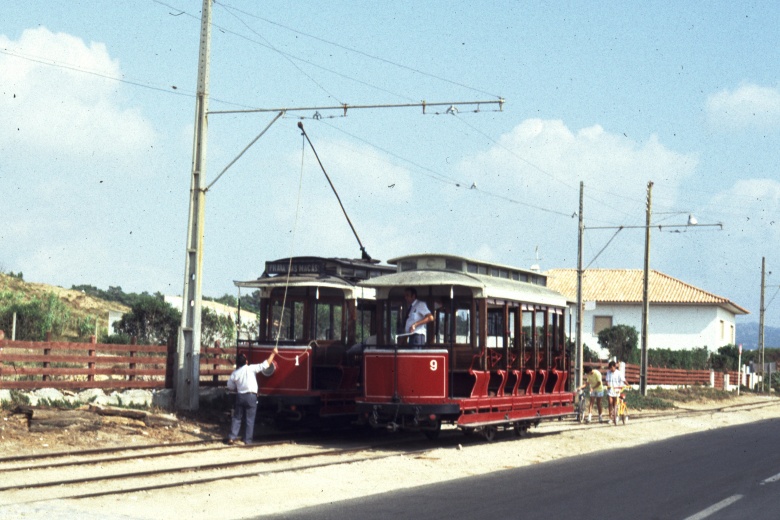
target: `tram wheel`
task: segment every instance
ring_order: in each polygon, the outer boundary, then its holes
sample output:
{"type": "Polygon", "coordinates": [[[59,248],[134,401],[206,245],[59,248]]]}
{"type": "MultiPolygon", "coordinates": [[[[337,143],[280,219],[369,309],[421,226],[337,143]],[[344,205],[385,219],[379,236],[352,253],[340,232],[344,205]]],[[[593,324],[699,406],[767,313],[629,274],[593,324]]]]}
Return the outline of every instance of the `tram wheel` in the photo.
{"type": "Polygon", "coordinates": [[[497,427],[495,426],[485,426],[483,431],[483,435],[485,439],[487,442],[491,442],[495,439],[497,432],[497,427]]]}
{"type": "Polygon", "coordinates": [[[528,431],[528,427],[525,425],[518,423],[514,425],[514,431],[516,436],[521,438],[526,436],[528,431]]]}
{"type": "Polygon", "coordinates": [[[435,440],[439,437],[441,430],[441,422],[439,419],[435,425],[435,429],[424,430],[423,432],[426,437],[430,440],[435,440]]]}

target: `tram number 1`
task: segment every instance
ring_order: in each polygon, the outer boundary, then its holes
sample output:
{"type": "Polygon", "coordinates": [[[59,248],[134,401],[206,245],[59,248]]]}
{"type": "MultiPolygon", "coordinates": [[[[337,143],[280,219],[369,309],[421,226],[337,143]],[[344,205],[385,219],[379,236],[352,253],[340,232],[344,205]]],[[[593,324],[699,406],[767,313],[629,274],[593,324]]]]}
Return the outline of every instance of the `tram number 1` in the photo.
{"type": "Polygon", "coordinates": [[[432,371],[436,371],[438,368],[438,364],[437,360],[434,359],[430,361],[430,370],[432,371]]]}

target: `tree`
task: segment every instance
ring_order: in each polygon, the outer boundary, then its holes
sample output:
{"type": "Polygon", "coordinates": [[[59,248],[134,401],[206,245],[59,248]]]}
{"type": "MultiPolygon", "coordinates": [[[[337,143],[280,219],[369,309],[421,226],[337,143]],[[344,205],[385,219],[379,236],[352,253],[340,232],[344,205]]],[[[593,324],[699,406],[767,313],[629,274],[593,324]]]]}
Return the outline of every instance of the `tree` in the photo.
{"type": "Polygon", "coordinates": [[[139,344],[163,344],[176,335],[181,321],[181,312],[164,301],[161,297],[146,294],[138,297],[137,301],[131,307],[131,311],[123,315],[121,320],[114,326],[116,333],[132,337],[136,337],[139,344]]]}
{"type": "Polygon", "coordinates": [[[710,355],[710,365],[713,370],[727,371],[732,370],[736,370],[739,357],[738,347],[735,345],[728,345],[718,348],[718,353],[710,355]]]}
{"type": "Polygon", "coordinates": [[[253,313],[258,314],[260,313],[261,304],[261,292],[258,290],[256,290],[249,295],[245,295],[240,298],[241,306],[242,310],[246,310],[253,313]]]}
{"type": "Polygon", "coordinates": [[[638,338],[638,334],[635,327],[626,325],[617,325],[603,330],[598,333],[598,341],[601,346],[609,351],[611,357],[616,357],[618,361],[630,362],[635,361],[634,357],[637,350],[638,338]]]}
{"type": "Polygon", "coordinates": [[[235,333],[235,325],[233,321],[229,316],[219,315],[210,309],[203,307],[201,318],[201,344],[211,346],[219,338],[222,342],[222,346],[226,347],[234,345],[235,333]]]}

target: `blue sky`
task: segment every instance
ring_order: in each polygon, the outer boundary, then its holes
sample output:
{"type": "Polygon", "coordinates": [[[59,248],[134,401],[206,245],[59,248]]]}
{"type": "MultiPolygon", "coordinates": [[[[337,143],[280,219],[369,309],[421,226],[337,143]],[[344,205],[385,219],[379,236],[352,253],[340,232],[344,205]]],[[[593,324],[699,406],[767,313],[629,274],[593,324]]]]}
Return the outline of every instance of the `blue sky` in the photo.
{"type": "MultiPolygon", "coordinates": [[[[491,105],[461,107],[456,115],[410,108],[320,112],[288,112],[207,192],[203,287],[204,295],[236,294],[232,281],[259,277],[265,261],[293,255],[357,257],[360,251],[335,198],[295,125],[302,120],[369,254],[380,260],[422,251],[450,253],[524,267],[538,262],[543,269],[576,266],[578,186],[585,182],[585,226],[644,225],[646,184],[653,180],[653,223],[685,224],[691,212],[700,223],[723,223],[723,227],[653,229],[650,267],[738,303],[752,312],[745,321],[758,321],[761,257],[768,259],[767,302],[780,287],[780,31],[780,8],[776,2],[482,2],[256,2],[233,0],[214,4],[209,110],[435,102],[507,100],[501,112],[491,105]]],[[[3,217],[0,233],[0,269],[24,273],[26,280],[66,286],[85,283],[137,292],[181,293],[185,254],[201,1],[21,1],[6,2],[0,32],[0,170],[3,217]]],[[[267,114],[213,114],[209,117],[207,182],[211,182],[272,119],[267,114]]],[[[644,241],[643,230],[600,230],[585,231],[586,266],[642,269],[644,241]]],[[[780,297],[767,305],[767,324],[780,326],[780,297]]]]}

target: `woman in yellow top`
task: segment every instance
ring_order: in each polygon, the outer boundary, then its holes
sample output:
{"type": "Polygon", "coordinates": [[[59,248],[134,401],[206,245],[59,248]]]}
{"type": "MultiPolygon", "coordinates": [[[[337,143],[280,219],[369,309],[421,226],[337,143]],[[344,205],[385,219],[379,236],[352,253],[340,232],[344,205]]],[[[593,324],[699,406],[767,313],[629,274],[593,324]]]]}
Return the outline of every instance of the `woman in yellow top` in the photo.
{"type": "Polygon", "coordinates": [[[604,390],[601,373],[589,366],[584,368],[585,378],[584,384],[576,390],[580,390],[586,387],[590,387],[590,393],[588,415],[586,422],[590,424],[592,417],[592,410],[594,402],[596,400],[598,409],[599,423],[603,422],[602,417],[602,401],[604,393],[604,390]]]}

